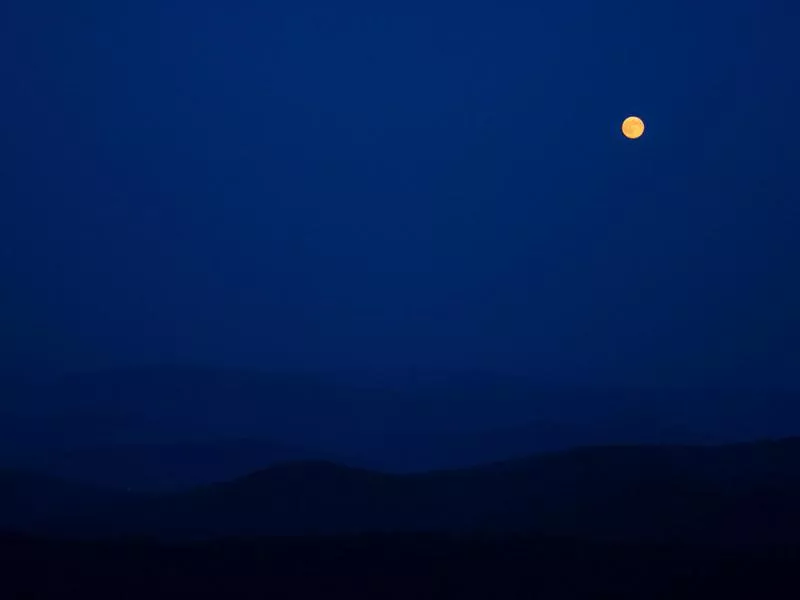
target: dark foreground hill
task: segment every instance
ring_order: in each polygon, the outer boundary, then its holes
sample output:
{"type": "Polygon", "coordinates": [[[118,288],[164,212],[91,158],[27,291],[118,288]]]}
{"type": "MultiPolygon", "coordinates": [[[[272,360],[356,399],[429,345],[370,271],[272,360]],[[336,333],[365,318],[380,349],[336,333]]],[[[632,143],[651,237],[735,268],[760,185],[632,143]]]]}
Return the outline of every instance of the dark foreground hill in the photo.
{"type": "Polygon", "coordinates": [[[0,595],[5,598],[148,599],[200,598],[239,599],[308,599],[345,598],[349,600],[548,599],[680,600],[794,598],[800,578],[799,547],[779,546],[743,549],[662,545],[602,544],[544,537],[506,536],[387,535],[371,536],[242,539],[175,545],[136,540],[108,542],[70,542],[0,535],[1,572],[0,595]]]}
{"type": "Polygon", "coordinates": [[[42,485],[23,488],[4,516],[5,524],[14,523],[14,511],[28,506],[21,494],[30,493],[30,504],[42,505],[43,494],[52,512],[40,511],[34,524],[28,514],[17,530],[76,536],[142,535],[176,539],[212,538],[222,536],[348,534],[366,532],[538,532],[598,539],[642,542],[785,543],[800,540],[800,438],[716,447],[610,447],[588,448],[469,469],[402,475],[349,468],[326,462],[289,463],[259,471],[240,479],[179,493],[151,496],[104,497],[99,491],[76,507],[62,486],[42,485]]]}

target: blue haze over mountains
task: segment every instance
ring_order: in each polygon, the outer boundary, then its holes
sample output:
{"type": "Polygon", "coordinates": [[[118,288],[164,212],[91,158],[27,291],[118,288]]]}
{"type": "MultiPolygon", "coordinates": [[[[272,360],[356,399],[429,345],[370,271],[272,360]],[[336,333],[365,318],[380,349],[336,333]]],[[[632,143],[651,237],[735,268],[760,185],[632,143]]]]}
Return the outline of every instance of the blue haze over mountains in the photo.
{"type": "Polygon", "coordinates": [[[401,378],[374,377],[351,380],[341,376],[280,375],[251,371],[180,367],[153,367],[78,374],[37,382],[6,381],[0,426],[0,451],[4,464],[119,488],[172,489],[230,479],[278,462],[324,458],[341,464],[398,472],[463,467],[579,446],[610,444],[708,444],[790,436],[800,430],[800,404],[796,393],[772,390],[600,389],[538,386],[522,380],[483,375],[426,374],[401,378]]]}

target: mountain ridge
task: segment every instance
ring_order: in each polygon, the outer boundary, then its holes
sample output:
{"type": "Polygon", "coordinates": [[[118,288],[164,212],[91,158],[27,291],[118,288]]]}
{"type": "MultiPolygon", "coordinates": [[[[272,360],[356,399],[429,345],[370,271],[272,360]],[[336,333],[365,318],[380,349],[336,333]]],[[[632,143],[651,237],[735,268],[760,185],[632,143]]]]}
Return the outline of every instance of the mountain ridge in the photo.
{"type": "MultiPolygon", "coordinates": [[[[313,457],[343,457],[353,464],[401,472],[460,467],[578,446],[618,442],[644,444],[721,443],[784,436],[800,432],[800,394],[789,392],[730,391],[560,387],[483,374],[462,374],[387,376],[352,381],[345,377],[166,365],[69,374],[35,385],[11,384],[3,393],[0,424],[0,461],[9,465],[12,458],[45,449],[52,455],[74,454],[92,446],[114,452],[112,446],[138,447],[147,455],[145,447],[181,441],[213,444],[226,440],[246,438],[296,448],[313,457]],[[325,426],[308,427],[311,420],[325,426]]],[[[213,477],[233,477],[244,472],[236,464],[213,477]]],[[[195,485],[209,482],[203,477],[185,483],[195,485]]],[[[72,470],[51,472],[71,476],[72,470]]],[[[111,471],[108,481],[120,479],[111,471]]],[[[99,459],[87,457],[88,464],[99,459]]]]}
{"type": "Polygon", "coordinates": [[[95,536],[144,535],[179,539],[259,535],[332,535],[346,533],[376,533],[441,531],[526,532],[604,539],[662,541],[778,541],[800,539],[800,437],[731,445],[654,447],[620,445],[578,449],[469,468],[401,474],[344,466],[331,461],[309,460],[280,463],[235,479],[171,494],[131,495],[122,504],[107,503],[108,509],[64,519],[63,511],[46,521],[62,534],[95,536]]]}

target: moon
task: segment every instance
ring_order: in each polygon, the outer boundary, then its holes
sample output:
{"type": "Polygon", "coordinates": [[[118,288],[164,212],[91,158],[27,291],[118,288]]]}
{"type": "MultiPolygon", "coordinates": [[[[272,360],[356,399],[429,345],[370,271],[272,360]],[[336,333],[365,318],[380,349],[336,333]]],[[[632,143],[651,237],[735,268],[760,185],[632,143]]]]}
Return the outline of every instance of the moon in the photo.
{"type": "Polygon", "coordinates": [[[636,139],[642,136],[645,129],[644,123],[641,118],[634,116],[629,116],[623,121],[621,129],[624,136],[630,139],[636,139]]]}

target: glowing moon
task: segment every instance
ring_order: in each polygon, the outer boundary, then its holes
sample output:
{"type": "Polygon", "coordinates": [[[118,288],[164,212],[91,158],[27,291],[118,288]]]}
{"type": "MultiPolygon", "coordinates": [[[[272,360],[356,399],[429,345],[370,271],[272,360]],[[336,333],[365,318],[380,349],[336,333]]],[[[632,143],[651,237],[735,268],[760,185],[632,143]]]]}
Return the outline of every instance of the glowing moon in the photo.
{"type": "Polygon", "coordinates": [[[645,128],[644,123],[639,117],[633,116],[629,116],[623,121],[621,129],[624,136],[630,139],[636,139],[642,136],[645,128]]]}

